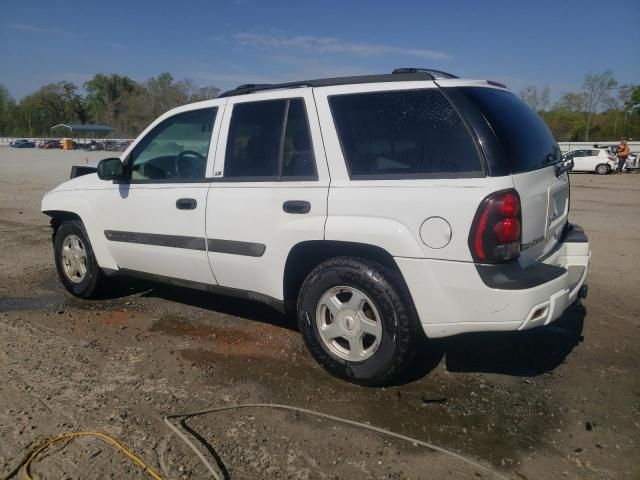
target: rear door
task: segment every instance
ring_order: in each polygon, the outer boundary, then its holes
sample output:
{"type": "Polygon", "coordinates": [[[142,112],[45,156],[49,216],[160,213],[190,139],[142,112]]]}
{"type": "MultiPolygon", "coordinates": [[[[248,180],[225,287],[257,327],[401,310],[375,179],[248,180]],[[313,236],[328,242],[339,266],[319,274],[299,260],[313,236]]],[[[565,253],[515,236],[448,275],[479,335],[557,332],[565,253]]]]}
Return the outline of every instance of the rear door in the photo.
{"type": "Polygon", "coordinates": [[[228,98],[216,157],[214,179],[208,193],[206,223],[209,261],[221,286],[257,292],[278,299],[283,299],[283,273],[288,253],[299,242],[323,239],[327,210],[329,176],[311,89],[300,89],[284,92],[265,92],[228,98]]]}
{"type": "Polygon", "coordinates": [[[484,87],[465,87],[460,89],[477,105],[498,139],[503,156],[512,175],[515,187],[521,197],[522,213],[522,252],[519,260],[525,266],[540,260],[558,243],[567,220],[569,208],[569,182],[567,173],[556,174],[556,165],[561,162],[560,150],[553,136],[539,115],[515,95],[505,89],[484,87]]]}

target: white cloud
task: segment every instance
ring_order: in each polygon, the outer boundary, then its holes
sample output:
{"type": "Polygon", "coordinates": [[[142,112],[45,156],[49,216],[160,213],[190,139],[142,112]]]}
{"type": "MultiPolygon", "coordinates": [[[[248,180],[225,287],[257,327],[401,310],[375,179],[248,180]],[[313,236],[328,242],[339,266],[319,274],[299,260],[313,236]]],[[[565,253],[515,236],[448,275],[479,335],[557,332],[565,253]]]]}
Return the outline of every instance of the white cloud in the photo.
{"type": "Polygon", "coordinates": [[[25,32],[40,33],[62,35],[70,38],[75,36],[75,34],[71,32],[66,31],[59,28],[51,27],[41,27],[37,25],[30,24],[16,23],[8,24],[8,27],[12,29],[25,32]]]}
{"type": "Polygon", "coordinates": [[[268,49],[294,49],[321,54],[332,53],[340,53],[361,56],[373,56],[387,54],[405,55],[438,60],[445,60],[451,57],[446,53],[432,50],[416,48],[406,48],[380,44],[375,44],[360,42],[349,42],[333,37],[299,36],[291,37],[262,33],[239,32],[232,36],[240,45],[268,49]]]}

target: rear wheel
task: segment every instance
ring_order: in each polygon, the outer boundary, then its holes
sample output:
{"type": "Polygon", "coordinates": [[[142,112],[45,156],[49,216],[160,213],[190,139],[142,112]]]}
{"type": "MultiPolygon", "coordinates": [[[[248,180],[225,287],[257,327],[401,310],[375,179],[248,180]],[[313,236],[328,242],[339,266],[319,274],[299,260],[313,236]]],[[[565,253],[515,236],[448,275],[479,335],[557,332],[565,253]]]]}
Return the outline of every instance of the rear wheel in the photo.
{"type": "Polygon", "coordinates": [[[84,226],[80,220],[70,220],[64,222],[58,227],[54,239],[54,252],[56,267],[61,283],[73,295],[82,298],[90,298],[95,292],[103,275],[96,260],[84,226]]]}
{"type": "Polygon", "coordinates": [[[354,257],[337,257],[321,263],[307,277],[301,289],[298,301],[298,323],[307,346],[318,363],[335,376],[357,383],[368,385],[382,385],[390,382],[406,368],[415,352],[416,342],[424,336],[408,291],[401,277],[395,272],[377,263],[354,257]]]}
{"type": "Polygon", "coordinates": [[[604,175],[609,174],[611,170],[610,166],[606,164],[598,164],[595,170],[597,174],[604,175]]]}

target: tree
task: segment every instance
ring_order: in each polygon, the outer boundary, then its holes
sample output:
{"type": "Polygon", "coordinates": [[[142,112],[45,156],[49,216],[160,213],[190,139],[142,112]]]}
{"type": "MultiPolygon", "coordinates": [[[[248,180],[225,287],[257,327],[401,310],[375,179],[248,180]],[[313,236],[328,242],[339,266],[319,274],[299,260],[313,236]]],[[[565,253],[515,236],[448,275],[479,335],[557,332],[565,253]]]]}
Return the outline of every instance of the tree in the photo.
{"type": "Polygon", "coordinates": [[[137,83],[132,79],[128,77],[115,74],[107,75],[101,74],[97,74],[90,80],[84,83],[84,87],[87,93],[85,100],[89,114],[94,122],[116,125],[119,117],[123,110],[127,108],[123,101],[126,96],[135,92],[139,87],[137,83]]]}
{"type": "Polygon", "coordinates": [[[221,91],[221,89],[215,86],[211,85],[212,86],[206,86],[200,87],[191,92],[189,99],[190,102],[194,102],[207,100],[217,98],[221,91]]]}
{"type": "Polygon", "coordinates": [[[630,103],[628,107],[631,112],[640,113],[640,85],[637,85],[632,88],[630,98],[630,103]]]}
{"type": "Polygon", "coordinates": [[[586,103],[586,99],[582,93],[571,93],[573,92],[562,95],[560,99],[555,105],[555,109],[564,111],[569,112],[584,112],[585,107],[586,103]]]}
{"type": "Polygon", "coordinates": [[[540,96],[537,87],[532,85],[526,85],[519,91],[519,96],[530,106],[532,110],[538,112],[540,108],[540,96]]]}
{"type": "Polygon", "coordinates": [[[550,103],[550,87],[546,84],[543,88],[540,94],[539,99],[540,107],[542,114],[542,118],[545,119],[545,112],[549,109],[550,103]]]}
{"type": "Polygon", "coordinates": [[[550,105],[550,89],[548,85],[545,85],[540,91],[537,86],[525,85],[519,92],[519,96],[535,111],[541,115],[544,120],[545,114],[550,105]]]}
{"type": "Polygon", "coordinates": [[[34,93],[23,98],[17,108],[18,112],[13,116],[15,133],[26,133],[30,136],[39,135],[48,135],[52,126],[59,123],[75,123],[87,118],[82,97],[77,94],[77,86],[70,82],[63,81],[56,83],[48,84],[42,87],[34,93]]]}
{"type": "Polygon", "coordinates": [[[0,135],[9,135],[13,129],[13,111],[15,108],[15,102],[5,87],[0,83],[0,135]]]}
{"type": "Polygon", "coordinates": [[[188,103],[189,93],[189,82],[175,82],[171,74],[165,71],[156,77],[152,77],[144,83],[149,100],[149,104],[151,108],[151,116],[155,118],[174,107],[188,103]]]}
{"type": "Polygon", "coordinates": [[[583,87],[583,92],[586,117],[586,122],[585,141],[589,141],[589,133],[591,125],[591,119],[593,114],[598,111],[605,99],[607,99],[610,93],[618,84],[611,70],[607,70],[600,74],[594,74],[588,73],[584,78],[583,87]]]}

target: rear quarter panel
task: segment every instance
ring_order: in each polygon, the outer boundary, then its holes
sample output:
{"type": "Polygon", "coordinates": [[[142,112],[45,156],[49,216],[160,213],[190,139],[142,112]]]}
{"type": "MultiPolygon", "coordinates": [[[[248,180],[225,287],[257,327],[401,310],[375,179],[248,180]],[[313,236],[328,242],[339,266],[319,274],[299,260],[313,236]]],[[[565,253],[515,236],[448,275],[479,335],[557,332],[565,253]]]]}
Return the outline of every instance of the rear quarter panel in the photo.
{"type": "Polygon", "coordinates": [[[473,261],[468,245],[468,234],[479,203],[489,194],[495,191],[514,187],[510,176],[498,177],[383,180],[350,180],[327,98],[331,95],[372,91],[438,88],[431,80],[398,84],[385,83],[362,85],[349,85],[315,88],[314,92],[331,179],[328,204],[328,217],[325,230],[325,239],[330,240],[358,242],[377,246],[397,257],[428,258],[463,261],[473,261]],[[431,248],[422,241],[420,232],[422,224],[431,217],[441,217],[450,224],[451,238],[448,244],[441,248],[431,248]]]}
{"type": "MultiPolygon", "coordinates": [[[[478,206],[485,197],[495,191],[514,187],[510,177],[486,178],[478,179],[366,181],[353,181],[350,185],[332,186],[329,192],[328,218],[325,233],[326,239],[365,243],[380,247],[396,257],[427,258],[462,261],[473,261],[468,245],[468,236],[478,206]],[[433,248],[422,242],[421,229],[424,221],[432,217],[440,217],[449,223],[451,234],[449,242],[442,248],[433,248]]],[[[430,228],[427,222],[422,233],[441,233],[424,231],[430,228]]]]}

